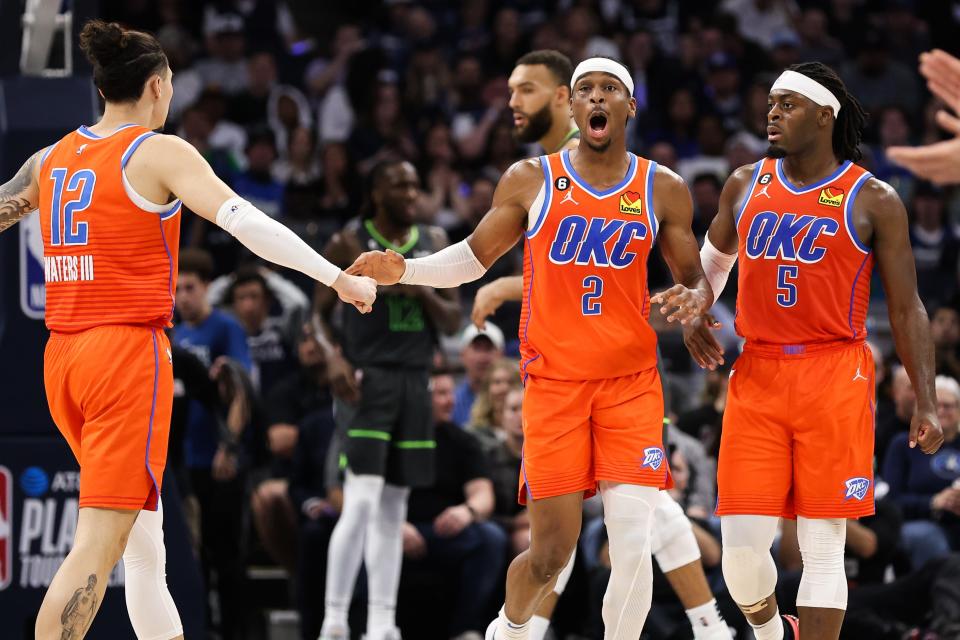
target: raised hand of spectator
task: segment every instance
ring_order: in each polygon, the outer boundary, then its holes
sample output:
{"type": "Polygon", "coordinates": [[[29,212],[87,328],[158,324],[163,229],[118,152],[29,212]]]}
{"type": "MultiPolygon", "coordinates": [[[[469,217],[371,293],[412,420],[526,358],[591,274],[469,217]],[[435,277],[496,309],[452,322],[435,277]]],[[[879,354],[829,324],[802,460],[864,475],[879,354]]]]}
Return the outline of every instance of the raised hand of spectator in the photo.
{"type": "Polygon", "coordinates": [[[236,453],[230,452],[226,447],[221,445],[218,449],[214,457],[212,465],[212,475],[215,480],[223,482],[232,480],[236,477],[238,469],[238,462],[236,453]]]}
{"type": "Polygon", "coordinates": [[[440,537],[447,538],[451,538],[457,536],[468,526],[472,523],[474,519],[471,510],[464,504],[448,507],[435,519],[433,524],[434,530],[440,537]]]}
{"type": "Polygon", "coordinates": [[[360,399],[360,388],[355,370],[339,352],[333,352],[328,355],[328,378],[334,395],[345,402],[356,405],[360,399]]]}
{"type": "Polygon", "coordinates": [[[426,541],[417,529],[411,523],[404,523],[403,528],[403,551],[405,556],[416,559],[426,557],[427,549],[426,541]]]}
{"type": "Polygon", "coordinates": [[[268,446],[272,454],[280,458],[291,458],[299,438],[299,429],[294,425],[282,423],[270,425],[267,431],[268,446]]]}
{"type": "Polygon", "coordinates": [[[936,494],[933,498],[931,504],[932,509],[936,511],[943,511],[952,513],[956,515],[960,515],[960,489],[949,487],[936,494]]]}
{"type": "MultiPolygon", "coordinates": [[[[895,146],[888,149],[887,154],[892,161],[908,169],[915,174],[938,184],[960,183],[960,119],[945,110],[939,110],[936,115],[937,124],[946,131],[954,135],[952,139],[918,147],[895,146]]],[[[920,56],[920,71],[927,80],[927,86],[934,94],[945,102],[956,114],[960,114],[960,60],[944,51],[936,49],[920,56]]]]}

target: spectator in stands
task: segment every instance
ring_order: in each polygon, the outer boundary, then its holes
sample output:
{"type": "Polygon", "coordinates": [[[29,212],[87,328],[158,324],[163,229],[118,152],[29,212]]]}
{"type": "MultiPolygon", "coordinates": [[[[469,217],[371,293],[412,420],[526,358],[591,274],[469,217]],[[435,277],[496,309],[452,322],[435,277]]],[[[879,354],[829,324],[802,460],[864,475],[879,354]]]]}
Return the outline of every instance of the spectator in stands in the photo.
{"type": "Polygon", "coordinates": [[[267,51],[259,51],[251,55],[247,60],[247,71],[248,83],[240,92],[231,97],[228,108],[227,119],[246,127],[265,123],[267,119],[267,106],[271,92],[277,81],[277,69],[274,55],[267,51]]]}
{"type": "Polygon", "coordinates": [[[328,225],[334,229],[338,229],[350,218],[356,215],[360,207],[361,197],[360,179],[351,158],[347,144],[330,142],[325,145],[321,152],[322,184],[317,214],[318,222],[323,226],[328,225]]]}
{"type": "Polygon", "coordinates": [[[432,124],[426,131],[423,152],[425,162],[420,172],[424,177],[426,189],[424,195],[418,203],[422,220],[447,228],[451,227],[457,220],[457,211],[463,209],[462,180],[457,168],[458,160],[448,125],[441,120],[432,124]]]}
{"type": "Polygon", "coordinates": [[[709,172],[696,174],[692,181],[691,188],[694,210],[693,230],[699,241],[703,238],[718,210],[720,194],[723,185],[720,179],[716,174],[709,172]]]}
{"type": "Polygon", "coordinates": [[[937,375],[936,382],[938,417],[944,432],[944,445],[934,456],[926,456],[908,446],[906,433],[900,433],[891,440],[883,466],[883,476],[890,486],[890,497],[901,507],[905,521],[903,529],[904,545],[911,557],[913,569],[919,569],[929,560],[946,555],[951,549],[960,550],[960,478],[960,442],[957,438],[960,421],[960,385],[952,378],[937,375]]]}
{"type": "Polygon", "coordinates": [[[889,443],[896,435],[908,432],[911,420],[916,409],[916,396],[911,383],[904,367],[898,364],[892,367],[890,393],[893,404],[893,411],[887,414],[879,415],[876,419],[875,457],[879,461],[885,461],[889,443]]]}
{"type": "MultiPolygon", "coordinates": [[[[294,442],[288,484],[288,504],[299,519],[296,578],[297,607],[300,613],[301,637],[305,640],[316,640],[320,632],[324,595],[328,545],[341,505],[340,490],[330,490],[328,460],[335,429],[331,397],[328,386],[324,353],[311,326],[305,324],[299,348],[300,370],[281,382],[266,401],[268,434],[274,431],[294,442]]],[[[271,487],[268,499],[261,486],[257,491],[261,498],[267,498],[262,506],[287,510],[271,487]]],[[[262,509],[257,520],[258,530],[263,536],[265,527],[273,528],[276,523],[269,520],[271,509],[262,509]]],[[[293,549],[277,547],[278,559],[290,556],[293,549]]],[[[274,537],[275,542],[289,544],[289,537],[274,537]]]]}
{"type": "Polygon", "coordinates": [[[488,373],[481,392],[477,395],[471,411],[468,429],[477,437],[484,449],[488,451],[496,447],[505,437],[503,430],[503,418],[506,396],[509,391],[522,386],[519,371],[519,363],[514,360],[503,358],[494,363],[488,373]]]}
{"type": "Polygon", "coordinates": [[[893,186],[904,201],[908,201],[913,194],[914,180],[913,176],[909,171],[887,159],[885,151],[889,147],[909,144],[911,140],[911,129],[908,115],[903,108],[895,106],[887,106],[871,116],[877,125],[878,143],[872,149],[872,171],[877,178],[889,183],[893,186]]]}
{"type": "Polygon", "coordinates": [[[284,186],[274,179],[272,173],[273,164],[278,157],[275,139],[271,131],[266,128],[258,128],[250,134],[246,146],[247,168],[232,179],[232,186],[237,194],[272,217],[277,218],[283,215],[283,202],[284,186]]]}
{"type": "Polygon", "coordinates": [[[936,351],[936,366],[938,374],[944,375],[960,380],[960,354],[958,350],[960,346],[960,312],[951,304],[938,307],[933,313],[931,319],[931,335],[936,351]]]}
{"type": "Polygon", "coordinates": [[[666,424],[666,438],[668,445],[681,455],[685,474],[682,488],[674,488],[671,493],[677,502],[684,506],[688,516],[705,521],[716,507],[716,460],[709,458],[703,445],[695,438],[685,433],[672,424],[666,424]]]}
{"type": "Polygon", "coordinates": [[[774,35],[783,30],[790,28],[793,21],[799,13],[796,3],[792,0],[724,0],[721,7],[724,12],[736,17],[740,35],[744,38],[757,43],[767,50],[772,48],[774,35]]]}
{"type": "Polygon", "coordinates": [[[678,158],[686,158],[695,156],[699,150],[694,134],[698,115],[693,93],[688,88],[680,88],[673,92],[669,99],[667,107],[666,120],[660,128],[652,132],[648,141],[652,143],[661,142],[666,142],[672,145],[678,158]]]}
{"type": "Polygon", "coordinates": [[[472,409],[476,396],[481,392],[488,373],[496,360],[503,356],[505,346],[503,333],[497,326],[488,321],[482,331],[471,324],[464,330],[461,339],[461,357],[465,371],[465,378],[456,388],[452,422],[464,428],[469,424],[472,409]]]}
{"type": "Polygon", "coordinates": [[[330,57],[318,57],[309,64],[304,75],[304,83],[310,102],[317,105],[317,119],[321,142],[345,142],[354,126],[355,115],[347,93],[346,84],[349,63],[352,57],[367,46],[362,30],[357,24],[346,23],[339,26],[334,35],[330,50],[330,57]]]}
{"type": "Polygon", "coordinates": [[[232,374],[224,377],[222,395],[231,398],[236,394],[245,394],[248,402],[232,403],[225,425],[196,401],[191,401],[186,436],[186,462],[190,475],[190,484],[200,506],[201,556],[208,589],[211,589],[211,573],[217,573],[221,633],[225,639],[233,638],[242,619],[243,570],[240,540],[243,534],[243,505],[245,501],[245,475],[243,455],[243,439],[252,413],[253,393],[242,376],[243,369],[249,370],[251,362],[245,334],[240,324],[230,316],[211,307],[205,296],[213,268],[211,257],[201,250],[186,249],[180,252],[176,299],[176,311],[181,321],[172,330],[175,343],[193,353],[207,366],[216,365],[212,370],[213,377],[220,377],[226,365],[232,374]]]}
{"type": "Polygon", "coordinates": [[[856,95],[864,109],[869,112],[875,112],[880,108],[891,103],[902,107],[912,114],[919,114],[920,102],[919,86],[916,75],[912,70],[901,63],[890,59],[886,37],[881,31],[868,30],[864,35],[855,60],[845,62],[840,71],[850,95],[856,95]]]}
{"type": "Polygon", "coordinates": [[[313,130],[307,127],[297,127],[291,134],[286,157],[281,159],[273,165],[272,174],[275,180],[284,186],[283,205],[283,213],[286,218],[302,221],[309,220],[315,215],[320,195],[322,172],[320,163],[316,150],[316,140],[313,130]]]}
{"type": "Polygon", "coordinates": [[[960,242],[957,238],[953,229],[945,219],[943,193],[941,189],[927,182],[919,182],[914,191],[912,211],[913,222],[910,227],[910,238],[917,270],[918,292],[923,300],[933,304],[947,302],[957,289],[957,271],[960,242]]]}
{"type": "Polygon", "coordinates": [[[710,57],[707,61],[707,72],[706,81],[703,86],[704,98],[711,112],[721,117],[722,128],[732,130],[739,126],[743,105],[741,96],[740,73],[737,60],[732,56],[724,52],[720,52],[710,57]]]}
{"type": "Polygon", "coordinates": [[[376,87],[374,99],[367,112],[363,115],[350,136],[349,147],[358,160],[361,173],[366,173],[380,161],[389,157],[413,158],[417,157],[417,149],[408,131],[407,124],[403,117],[398,87],[392,82],[380,82],[376,87]]]}
{"type": "Polygon", "coordinates": [[[237,95],[248,87],[248,68],[244,57],[246,45],[243,18],[235,13],[218,13],[212,6],[208,6],[204,20],[204,31],[206,47],[209,57],[199,60],[193,68],[200,76],[205,87],[216,88],[229,95],[237,95]]]}
{"type": "Polygon", "coordinates": [[[682,414],[678,417],[676,425],[679,430],[699,440],[709,454],[715,461],[718,455],[723,413],[725,405],[730,372],[728,364],[715,370],[706,372],[704,388],[698,406],[682,414]]]}
{"type": "Polygon", "coordinates": [[[264,395],[268,394],[277,382],[296,368],[295,346],[299,332],[291,327],[299,327],[306,310],[306,303],[302,306],[299,313],[293,313],[284,318],[270,315],[271,306],[274,302],[267,280],[254,266],[245,266],[236,272],[227,292],[227,301],[237,319],[244,329],[252,365],[252,376],[255,387],[264,395]]]}
{"type": "MultiPolygon", "coordinates": [[[[297,514],[308,517],[312,514],[302,511],[303,503],[307,498],[300,493],[306,489],[300,484],[295,491],[289,482],[298,462],[310,461],[317,452],[310,450],[316,430],[324,432],[333,420],[332,401],[327,382],[326,363],[322,349],[310,324],[303,324],[297,348],[299,367],[276,384],[264,399],[266,457],[261,473],[261,479],[250,498],[254,524],[261,542],[272,557],[292,575],[295,571],[297,547],[296,532],[297,514]],[[307,444],[301,445],[301,433],[308,432],[307,444]],[[308,450],[301,455],[297,449],[306,446],[308,450]]],[[[308,479],[299,476],[298,481],[311,486],[308,479]]]]}
{"type": "Polygon", "coordinates": [[[504,437],[490,453],[489,457],[496,500],[494,520],[510,535],[510,552],[512,557],[529,548],[529,518],[525,509],[518,503],[518,481],[521,470],[523,437],[522,414],[523,388],[514,387],[508,391],[505,398],[502,424],[504,437]]]}
{"type": "Polygon", "coordinates": [[[835,69],[839,66],[845,56],[841,43],[829,34],[827,16],[822,8],[814,6],[804,9],[798,24],[801,46],[799,53],[800,58],[804,60],[817,60],[835,69]]]}
{"type": "Polygon", "coordinates": [[[432,571],[447,577],[440,584],[457,586],[450,618],[448,636],[460,640],[481,639],[480,631],[486,627],[491,610],[491,600],[506,559],[507,535],[489,519],[494,512],[495,496],[488,463],[476,439],[451,422],[454,403],[454,381],[452,375],[440,373],[432,376],[433,414],[436,425],[436,449],[437,471],[435,484],[429,488],[414,489],[410,496],[407,523],[404,528],[405,571],[432,571]]]}
{"type": "Polygon", "coordinates": [[[295,131],[299,128],[313,128],[313,121],[310,106],[305,96],[298,88],[288,85],[279,85],[271,91],[267,106],[267,123],[274,134],[279,157],[286,158],[289,152],[290,139],[295,131]]]}

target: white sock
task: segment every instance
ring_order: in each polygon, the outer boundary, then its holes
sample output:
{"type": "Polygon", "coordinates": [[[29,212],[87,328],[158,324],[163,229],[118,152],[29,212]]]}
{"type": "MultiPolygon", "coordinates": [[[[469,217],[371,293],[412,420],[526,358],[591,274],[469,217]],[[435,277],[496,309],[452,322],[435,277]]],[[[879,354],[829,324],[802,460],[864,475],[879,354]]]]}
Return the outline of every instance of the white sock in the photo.
{"type": "Polygon", "coordinates": [[[386,484],[381,491],[379,507],[367,525],[364,553],[367,574],[368,602],[367,635],[371,640],[376,640],[383,634],[395,628],[395,610],[403,556],[402,545],[402,528],[406,518],[409,489],[386,484]]]}
{"type": "Polygon", "coordinates": [[[784,636],[784,631],[783,622],[777,608],[772,618],[765,623],[759,626],[751,624],[756,640],[783,640],[784,636]]]}
{"type": "Polygon", "coordinates": [[[515,624],[507,618],[504,607],[499,611],[498,622],[496,632],[496,640],[530,640],[530,620],[521,624],[515,624]]]}
{"type": "Polygon", "coordinates": [[[708,603],[686,610],[687,615],[692,625],[695,640],[711,640],[723,638],[730,638],[729,630],[717,607],[716,600],[712,599],[708,603]]]}
{"type": "Polygon", "coordinates": [[[321,634],[341,633],[348,629],[348,613],[355,583],[363,557],[364,543],[368,523],[374,516],[378,508],[384,484],[383,477],[367,475],[355,475],[348,471],[345,478],[343,510],[331,537],[328,553],[325,612],[321,634]]]}
{"type": "Polygon", "coordinates": [[[529,622],[529,640],[543,640],[546,634],[550,624],[550,619],[540,616],[534,615],[529,622]]]}

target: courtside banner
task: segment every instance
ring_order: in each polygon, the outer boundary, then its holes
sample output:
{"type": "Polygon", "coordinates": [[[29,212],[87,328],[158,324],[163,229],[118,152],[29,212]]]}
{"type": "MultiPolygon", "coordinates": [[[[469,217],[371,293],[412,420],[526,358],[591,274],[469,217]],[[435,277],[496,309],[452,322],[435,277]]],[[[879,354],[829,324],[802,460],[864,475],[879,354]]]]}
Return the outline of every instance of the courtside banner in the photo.
{"type": "MultiPolygon", "coordinates": [[[[73,544],[77,524],[80,472],[66,444],[57,438],[0,436],[0,618],[2,638],[32,638],[35,618],[47,588],[73,544]]],[[[202,608],[203,594],[198,568],[190,550],[187,533],[174,484],[170,496],[164,487],[164,534],[167,546],[167,574],[171,592],[178,606],[186,630],[195,631],[188,637],[203,637],[205,633],[202,608]]],[[[125,576],[122,560],[112,571],[103,603],[87,637],[123,640],[136,638],[128,619],[123,591],[125,576]]]]}

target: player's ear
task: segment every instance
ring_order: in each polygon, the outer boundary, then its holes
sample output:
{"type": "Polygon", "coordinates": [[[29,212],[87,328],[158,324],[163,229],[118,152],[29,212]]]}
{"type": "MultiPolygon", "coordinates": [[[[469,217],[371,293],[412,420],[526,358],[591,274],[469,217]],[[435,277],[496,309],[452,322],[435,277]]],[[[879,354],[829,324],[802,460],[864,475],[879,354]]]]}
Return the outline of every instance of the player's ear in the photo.
{"type": "Polygon", "coordinates": [[[632,118],[636,116],[637,106],[637,102],[635,97],[631,96],[629,100],[629,117],[632,118]]]}

